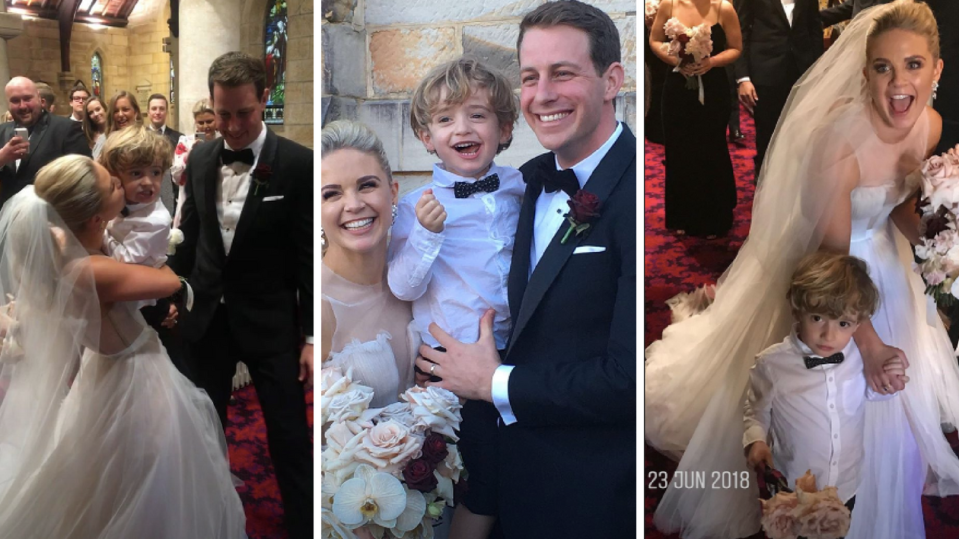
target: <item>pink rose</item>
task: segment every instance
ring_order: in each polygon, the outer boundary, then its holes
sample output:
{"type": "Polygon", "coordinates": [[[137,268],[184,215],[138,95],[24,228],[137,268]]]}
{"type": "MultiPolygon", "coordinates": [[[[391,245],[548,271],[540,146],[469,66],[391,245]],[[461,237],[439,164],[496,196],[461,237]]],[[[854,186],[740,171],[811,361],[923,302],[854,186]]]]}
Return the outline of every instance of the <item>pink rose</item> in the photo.
{"type": "Polygon", "coordinates": [[[398,471],[410,460],[419,457],[423,443],[422,439],[411,434],[405,426],[393,420],[378,423],[367,431],[355,458],[360,461],[368,462],[382,472],[391,473],[398,471]]]}
{"type": "Polygon", "coordinates": [[[845,536],[848,532],[851,519],[851,513],[838,497],[836,487],[828,487],[818,493],[797,493],[800,504],[797,513],[797,521],[799,525],[799,534],[809,537],[817,537],[823,539],[838,539],[845,536]]]}
{"type": "Polygon", "coordinates": [[[763,506],[761,523],[764,530],[769,539],[797,539],[799,532],[798,524],[795,514],[795,510],[799,504],[796,494],[780,492],[770,500],[760,500],[763,506]]]}
{"type": "Polygon", "coordinates": [[[922,172],[924,179],[928,179],[934,187],[940,185],[943,180],[950,177],[953,167],[946,157],[936,155],[929,158],[922,164],[922,172]]]}

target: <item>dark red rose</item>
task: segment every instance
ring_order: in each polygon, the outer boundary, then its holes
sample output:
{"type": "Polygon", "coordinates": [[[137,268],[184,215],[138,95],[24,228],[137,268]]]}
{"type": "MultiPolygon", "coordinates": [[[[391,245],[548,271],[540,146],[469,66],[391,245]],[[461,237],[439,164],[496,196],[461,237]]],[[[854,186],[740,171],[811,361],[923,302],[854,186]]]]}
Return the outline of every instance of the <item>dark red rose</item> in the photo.
{"type": "Polygon", "coordinates": [[[435,433],[431,433],[425,440],[422,451],[422,457],[434,465],[434,466],[445,459],[449,452],[445,441],[442,435],[435,433]]]}
{"type": "Polygon", "coordinates": [[[687,44],[690,40],[690,36],[685,33],[681,33],[681,34],[677,36],[676,40],[683,44],[683,45],[687,44]]]}
{"type": "Polygon", "coordinates": [[[947,229],[948,229],[948,220],[944,217],[937,216],[931,217],[924,222],[925,228],[924,238],[933,239],[939,233],[947,229]]]}
{"type": "Polygon", "coordinates": [[[580,189],[568,202],[570,209],[568,216],[578,224],[583,224],[588,223],[599,217],[600,201],[598,197],[594,194],[580,189]]]}
{"type": "Polygon", "coordinates": [[[429,493],[437,487],[438,481],[433,473],[435,466],[424,458],[421,458],[410,461],[403,470],[403,477],[406,482],[408,488],[420,491],[425,493],[429,493]]]}
{"type": "Polygon", "coordinates": [[[253,177],[262,182],[268,182],[270,179],[272,174],[272,170],[270,166],[266,164],[258,164],[255,168],[253,172],[253,177]]]}

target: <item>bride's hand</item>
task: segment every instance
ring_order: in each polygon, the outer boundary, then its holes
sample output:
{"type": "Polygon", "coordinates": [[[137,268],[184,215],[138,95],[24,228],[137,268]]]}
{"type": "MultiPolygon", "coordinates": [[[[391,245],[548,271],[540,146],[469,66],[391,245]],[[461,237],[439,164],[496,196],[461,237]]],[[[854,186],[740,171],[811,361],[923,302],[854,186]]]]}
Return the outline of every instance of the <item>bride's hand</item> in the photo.
{"type": "Polygon", "coordinates": [[[897,376],[885,370],[886,362],[895,361],[901,362],[903,368],[908,368],[909,364],[904,352],[897,348],[886,345],[879,340],[875,345],[860,348],[864,366],[864,374],[869,385],[875,393],[890,394],[900,391],[905,388],[905,382],[908,378],[897,376]]]}

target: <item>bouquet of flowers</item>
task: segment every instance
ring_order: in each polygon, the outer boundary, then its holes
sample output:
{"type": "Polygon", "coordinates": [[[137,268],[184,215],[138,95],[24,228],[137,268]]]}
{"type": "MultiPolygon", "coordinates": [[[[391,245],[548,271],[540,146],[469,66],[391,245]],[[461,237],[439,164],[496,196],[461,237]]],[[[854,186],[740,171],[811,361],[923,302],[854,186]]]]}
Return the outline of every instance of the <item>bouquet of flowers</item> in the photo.
{"type": "Polygon", "coordinates": [[[432,539],[433,521],[441,515],[445,505],[453,506],[455,486],[464,475],[462,459],[455,443],[461,419],[459,398],[445,389],[412,387],[402,394],[401,401],[382,408],[369,408],[374,390],[353,380],[352,368],[345,373],[335,367],[321,372],[320,395],[321,421],[325,443],[321,458],[322,538],[355,539],[354,530],[363,526],[375,539],[432,539]]]}
{"type": "Polygon", "coordinates": [[[651,19],[655,17],[658,11],[661,1],[662,0],[645,0],[644,4],[645,16],[646,19],[651,19]]]}
{"type": "Polygon", "coordinates": [[[761,499],[762,507],[762,527],[769,539],[796,539],[799,535],[811,539],[838,539],[845,536],[848,532],[851,520],[851,511],[839,500],[836,487],[827,487],[821,491],[817,490],[814,476],[808,470],[805,475],[796,481],[796,492],[791,492],[780,488],[771,499],[761,499]]]}
{"type": "MultiPolygon", "coordinates": [[[[705,24],[697,25],[689,29],[675,18],[669,18],[664,27],[665,32],[670,41],[662,46],[668,55],[679,59],[681,63],[672,71],[679,72],[680,68],[690,64],[697,63],[710,56],[713,46],[711,38],[711,27],[705,24]]],[[[699,102],[704,105],[704,91],[701,82],[701,76],[694,77],[687,77],[687,89],[699,89],[699,102]]]]}
{"type": "Polygon", "coordinates": [[[920,230],[921,242],[914,250],[919,262],[916,269],[926,283],[926,293],[934,298],[941,307],[951,305],[959,299],[959,285],[956,280],[959,275],[959,234],[957,230],[957,212],[959,208],[959,145],[942,155],[931,157],[923,163],[921,170],[922,193],[917,205],[917,211],[921,215],[920,230]]]}

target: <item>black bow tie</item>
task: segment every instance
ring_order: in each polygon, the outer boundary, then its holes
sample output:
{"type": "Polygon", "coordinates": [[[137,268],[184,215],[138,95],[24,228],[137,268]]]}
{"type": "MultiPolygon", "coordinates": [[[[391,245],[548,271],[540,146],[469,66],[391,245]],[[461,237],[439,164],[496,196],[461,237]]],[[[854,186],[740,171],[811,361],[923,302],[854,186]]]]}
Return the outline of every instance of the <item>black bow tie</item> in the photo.
{"type": "Polygon", "coordinates": [[[499,180],[498,175],[494,173],[481,180],[473,182],[464,182],[456,181],[454,184],[454,194],[456,199],[466,198],[477,192],[483,191],[488,193],[495,192],[499,187],[499,180]]]}
{"type": "Polygon", "coordinates": [[[238,161],[251,166],[253,165],[255,158],[253,151],[249,148],[237,151],[234,151],[224,148],[221,153],[221,158],[224,165],[228,165],[238,161]]]}
{"type": "Polygon", "coordinates": [[[538,171],[546,193],[552,193],[562,189],[572,198],[580,188],[579,182],[575,174],[572,169],[556,170],[554,161],[550,159],[545,159],[538,171]]]}
{"type": "Polygon", "coordinates": [[[121,215],[124,217],[128,217],[130,213],[129,207],[125,206],[124,207],[121,211],[121,215]]]}
{"type": "Polygon", "coordinates": [[[844,359],[843,352],[837,352],[837,353],[827,357],[809,356],[804,356],[803,358],[807,369],[811,369],[817,366],[828,364],[840,364],[844,359]]]}

